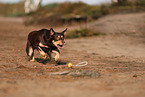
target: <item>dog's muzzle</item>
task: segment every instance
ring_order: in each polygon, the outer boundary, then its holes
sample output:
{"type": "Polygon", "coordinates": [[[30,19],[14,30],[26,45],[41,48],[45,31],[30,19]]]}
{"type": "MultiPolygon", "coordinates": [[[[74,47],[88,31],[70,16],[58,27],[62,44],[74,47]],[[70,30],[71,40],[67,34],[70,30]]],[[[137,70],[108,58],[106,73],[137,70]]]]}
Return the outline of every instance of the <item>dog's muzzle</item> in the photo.
{"type": "Polygon", "coordinates": [[[57,44],[57,47],[60,49],[64,48],[63,47],[63,45],[59,44],[57,44]]]}
{"type": "Polygon", "coordinates": [[[63,47],[64,42],[62,41],[53,41],[53,43],[58,49],[62,49],[63,47]]]}

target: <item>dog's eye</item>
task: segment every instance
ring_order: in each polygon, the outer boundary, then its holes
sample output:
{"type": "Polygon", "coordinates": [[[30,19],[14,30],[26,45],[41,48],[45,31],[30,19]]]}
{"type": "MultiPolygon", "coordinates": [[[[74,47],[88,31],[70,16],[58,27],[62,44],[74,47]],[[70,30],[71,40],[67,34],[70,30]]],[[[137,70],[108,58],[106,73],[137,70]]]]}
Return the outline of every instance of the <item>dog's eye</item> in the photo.
{"type": "Polygon", "coordinates": [[[60,36],[57,37],[60,38],[60,36]]]}
{"type": "Polygon", "coordinates": [[[60,37],[63,38],[63,36],[60,37]]]}

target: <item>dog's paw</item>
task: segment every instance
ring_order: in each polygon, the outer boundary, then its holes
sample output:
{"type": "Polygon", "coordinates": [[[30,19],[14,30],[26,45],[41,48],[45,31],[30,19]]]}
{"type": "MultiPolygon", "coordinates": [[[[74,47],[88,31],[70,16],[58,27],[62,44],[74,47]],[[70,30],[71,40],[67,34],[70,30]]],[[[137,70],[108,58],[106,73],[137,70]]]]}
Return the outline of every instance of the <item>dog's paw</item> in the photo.
{"type": "Polygon", "coordinates": [[[30,58],[29,61],[34,62],[35,60],[34,56],[31,60],[30,58]]]}
{"type": "Polygon", "coordinates": [[[35,62],[35,59],[32,59],[28,61],[35,62]]]}

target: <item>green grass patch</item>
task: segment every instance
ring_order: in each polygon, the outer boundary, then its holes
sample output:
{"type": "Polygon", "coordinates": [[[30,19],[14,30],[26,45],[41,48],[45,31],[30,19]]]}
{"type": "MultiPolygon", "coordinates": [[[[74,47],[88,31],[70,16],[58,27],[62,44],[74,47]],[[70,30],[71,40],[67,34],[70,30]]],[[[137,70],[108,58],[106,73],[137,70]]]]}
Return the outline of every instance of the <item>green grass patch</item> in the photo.
{"type": "Polygon", "coordinates": [[[53,3],[45,5],[42,7],[47,8],[54,9],[55,8],[60,4],[57,3],[53,3]]]}
{"type": "Polygon", "coordinates": [[[81,28],[83,29],[79,29],[68,31],[67,35],[66,33],[66,38],[73,38],[86,37],[92,36],[96,35],[94,36],[101,35],[101,33],[99,33],[87,28],[81,28]]]}

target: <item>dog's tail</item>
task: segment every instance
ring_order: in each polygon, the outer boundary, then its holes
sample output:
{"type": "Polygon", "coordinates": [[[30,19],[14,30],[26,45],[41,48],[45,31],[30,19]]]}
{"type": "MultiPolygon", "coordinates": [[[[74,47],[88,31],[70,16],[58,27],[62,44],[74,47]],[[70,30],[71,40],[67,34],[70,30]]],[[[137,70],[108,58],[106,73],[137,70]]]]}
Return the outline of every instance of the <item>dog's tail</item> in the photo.
{"type": "Polygon", "coordinates": [[[29,54],[30,51],[29,51],[31,47],[31,44],[29,40],[27,40],[26,49],[27,56],[31,56],[29,54]]]}

